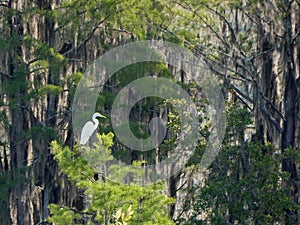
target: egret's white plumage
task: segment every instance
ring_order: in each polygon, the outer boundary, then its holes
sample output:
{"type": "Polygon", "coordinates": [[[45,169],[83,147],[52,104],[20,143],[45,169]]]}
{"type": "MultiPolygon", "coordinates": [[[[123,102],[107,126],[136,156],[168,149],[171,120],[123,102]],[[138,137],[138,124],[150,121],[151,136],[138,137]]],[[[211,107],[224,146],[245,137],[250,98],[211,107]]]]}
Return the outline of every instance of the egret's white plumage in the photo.
{"type": "Polygon", "coordinates": [[[86,144],[90,137],[94,132],[97,128],[99,124],[99,121],[95,118],[100,117],[106,118],[105,116],[99,113],[94,113],[92,117],[93,123],[92,121],[88,121],[84,126],[81,133],[80,144],[82,145],[86,144]]]}

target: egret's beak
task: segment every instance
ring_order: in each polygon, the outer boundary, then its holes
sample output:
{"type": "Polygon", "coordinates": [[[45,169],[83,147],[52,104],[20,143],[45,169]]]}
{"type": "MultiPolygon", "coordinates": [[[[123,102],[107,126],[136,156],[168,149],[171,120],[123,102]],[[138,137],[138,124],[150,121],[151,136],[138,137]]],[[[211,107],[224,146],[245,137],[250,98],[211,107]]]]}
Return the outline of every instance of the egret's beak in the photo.
{"type": "Polygon", "coordinates": [[[99,112],[97,117],[107,118],[107,117],[100,113],[99,112]]]}

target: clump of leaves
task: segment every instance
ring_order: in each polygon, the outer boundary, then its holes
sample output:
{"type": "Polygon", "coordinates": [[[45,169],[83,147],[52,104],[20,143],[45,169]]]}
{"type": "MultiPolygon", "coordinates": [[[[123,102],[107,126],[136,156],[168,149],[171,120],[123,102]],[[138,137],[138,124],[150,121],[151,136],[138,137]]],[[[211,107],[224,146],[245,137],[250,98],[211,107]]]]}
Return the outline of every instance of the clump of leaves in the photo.
{"type": "MultiPolygon", "coordinates": [[[[99,223],[108,224],[159,224],[174,224],[172,220],[168,218],[168,206],[175,201],[171,198],[167,197],[163,192],[164,185],[161,183],[145,186],[145,187],[114,182],[101,175],[101,179],[94,179],[96,171],[91,167],[80,153],[78,145],[72,149],[62,146],[56,142],[52,142],[51,149],[61,169],[68,177],[68,178],[76,183],[78,187],[84,189],[88,203],[83,211],[63,206],[52,204],[49,207],[51,215],[48,221],[57,225],[74,224],[95,224],[99,223]]],[[[111,148],[113,144],[113,133],[98,135],[99,142],[93,145],[102,151],[101,156],[103,160],[110,160],[112,157],[111,152],[111,148]]]]}

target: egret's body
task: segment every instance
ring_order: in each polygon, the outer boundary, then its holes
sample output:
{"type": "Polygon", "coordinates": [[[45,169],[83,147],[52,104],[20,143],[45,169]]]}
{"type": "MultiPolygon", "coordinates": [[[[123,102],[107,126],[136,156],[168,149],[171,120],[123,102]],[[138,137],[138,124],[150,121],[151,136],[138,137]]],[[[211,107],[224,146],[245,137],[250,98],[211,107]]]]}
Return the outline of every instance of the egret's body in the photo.
{"type": "Polygon", "coordinates": [[[106,117],[99,113],[94,113],[92,117],[93,123],[92,121],[88,121],[84,126],[81,133],[80,144],[82,145],[86,144],[89,139],[94,132],[97,128],[99,124],[99,121],[95,118],[100,117],[106,118],[106,117]]]}

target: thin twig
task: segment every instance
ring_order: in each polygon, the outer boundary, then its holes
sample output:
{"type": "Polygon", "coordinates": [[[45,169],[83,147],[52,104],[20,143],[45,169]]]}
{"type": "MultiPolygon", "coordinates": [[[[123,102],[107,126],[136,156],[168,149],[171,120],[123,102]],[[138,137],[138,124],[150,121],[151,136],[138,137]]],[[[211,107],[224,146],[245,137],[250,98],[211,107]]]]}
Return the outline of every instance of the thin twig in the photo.
{"type": "Polygon", "coordinates": [[[10,78],[12,78],[12,76],[8,74],[4,73],[0,71],[0,75],[3,76],[10,78]]]}

